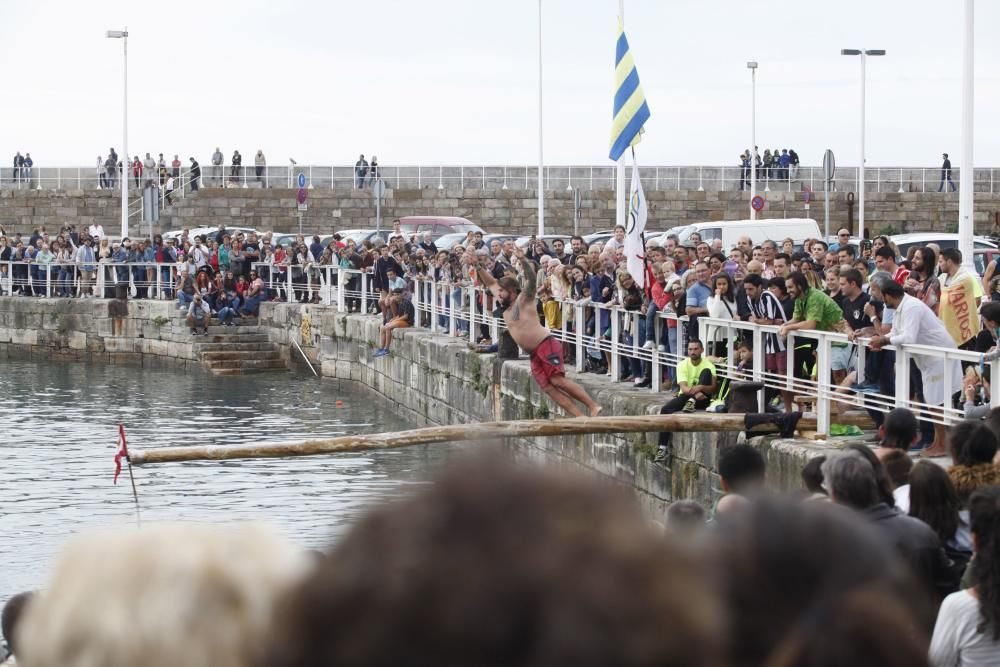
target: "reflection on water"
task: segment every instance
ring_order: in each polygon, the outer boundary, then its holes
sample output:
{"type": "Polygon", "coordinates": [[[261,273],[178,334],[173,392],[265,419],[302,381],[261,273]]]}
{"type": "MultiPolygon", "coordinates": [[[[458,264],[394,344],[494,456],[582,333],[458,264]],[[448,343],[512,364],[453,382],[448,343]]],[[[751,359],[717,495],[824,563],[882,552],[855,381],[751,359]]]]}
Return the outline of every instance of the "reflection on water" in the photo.
{"type": "MultiPolygon", "coordinates": [[[[0,368],[0,423],[4,424],[0,455],[4,479],[0,487],[0,603],[13,593],[43,584],[59,546],[71,535],[94,526],[135,526],[135,512],[126,468],[116,486],[112,485],[117,424],[124,423],[131,448],[144,448],[194,444],[228,444],[398,430],[409,426],[386,405],[367,393],[346,393],[330,382],[303,379],[291,374],[225,377],[77,363],[6,362],[0,368]]],[[[165,464],[135,469],[143,522],[183,519],[222,523],[234,520],[263,520],[275,524],[303,546],[324,546],[377,500],[427,478],[458,445],[435,445],[389,451],[283,459],[165,464]]]]}

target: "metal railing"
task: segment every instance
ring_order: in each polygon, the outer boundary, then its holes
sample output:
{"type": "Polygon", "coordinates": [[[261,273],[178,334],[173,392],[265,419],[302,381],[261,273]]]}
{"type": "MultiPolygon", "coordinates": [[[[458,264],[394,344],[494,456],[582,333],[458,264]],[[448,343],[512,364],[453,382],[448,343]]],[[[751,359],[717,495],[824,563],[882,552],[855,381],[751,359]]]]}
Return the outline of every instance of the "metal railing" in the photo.
{"type": "MultiPolygon", "coordinates": [[[[486,189],[535,189],[537,182],[538,167],[506,165],[379,165],[378,175],[389,188],[486,189]]],[[[296,188],[298,174],[303,174],[308,188],[370,188],[375,179],[370,167],[362,179],[351,165],[289,165],[257,167],[253,165],[212,165],[207,161],[201,164],[201,185],[207,187],[276,188],[296,188]]],[[[640,172],[646,191],[685,190],[732,191],[749,188],[749,173],[739,166],[641,166],[640,172]]],[[[41,167],[36,165],[29,171],[18,171],[12,167],[0,170],[0,188],[25,189],[97,189],[101,187],[103,173],[95,167],[41,167]]],[[[905,192],[928,193],[951,190],[951,186],[939,167],[886,166],[865,168],[865,192],[905,192]]],[[[613,190],[615,186],[615,167],[611,165],[553,165],[542,168],[545,190],[613,190]]],[[[822,166],[800,166],[785,170],[760,168],[757,172],[757,187],[760,192],[821,192],[823,188],[822,166]]],[[[978,168],[973,170],[974,191],[981,193],[1000,192],[1000,168],[978,168]]],[[[857,192],[859,170],[855,167],[843,166],[835,170],[834,191],[857,192]]],[[[956,189],[961,183],[961,170],[951,169],[950,178],[956,189]]],[[[140,184],[149,178],[144,174],[140,179],[140,184]]]]}
{"type": "MultiPolygon", "coordinates": [[[[716,363],[720,377],[758,381],[771,390],[808,396],[815,405],[818,433],[829,433],[834,404],[884,412],[896,407],[907,407],[927,421],[949,425],[964,418],[963,410],[953,407],[949,390],[943,405],[932,405],[910,398],[910,361],[919,356],[944,361],[943,385],[947,388],[961,383],[960,363],[980,365],[980,353],[916,344],[885,346],[881,350],[894,352],[892,393],[873,393],[834,383],[827,370],[809,378],[795,377],[795,348],[804,342],[815,346],[814,368],[829,370],[833,346],[851,345],[857,356],[856,377],[863,382],[870,352],[865,338],[852,343],[844,333],[809,330],[792,331],[785,340],[787,359],[783,373],[765,369],[765,336],[777,333],[779,327],[703,316],[698,319],[698,337],[705,342],[727,341],[724,357],[716,363]],[[753,350],[752,367],[743,375],[738,374],[733,341],[747,339],[753,350]]],[[[550,329],[571,356],[574,369],[584,371],[587,358],[605,362],[610,377],[618,382],[624,363],[648,375],[653,393],[661,390],[663,377],[672,378],[686,348],[689,318],[668,311],[655,313],[652,336],[667,348],[644,347],[644,314],[612,304],[567,299],[558,301],[559,323],[550,329]]],[[[70,295],[112,297],[114,287],[127,285],[130,293],[141,298],[174,298],[179,272],[187,268],[194,275],[194,267],[184,263],[98,263],[95,275],[81,274],[81,265],[73,262],[0,262],[0,292],[20,291],[48,297],[70,295]]],[[[336,307],[338,312],[375,313],[381,294],[374,289],[372,272],[312,263],[297,265],[256,262],[251,265],[265,283],[263,299],[310,302],[336,307]]],[[[493,297],[487,290],[469,283],[451,283],[420,277],[409,281],[406,298],[411,298],[416,315],[414,326],[474,342],[483,336],[497,342],[504,320],[493,315],[493,297]]],[[[988,363],[993,377],[1000,377],[1000,359],[988,363]]],[[[1000,392],[991,392],[990,406],[1000,406],[1000,392]]],[[[758,392],[759,410],[764,411],[764,392],[758,392]]]]}

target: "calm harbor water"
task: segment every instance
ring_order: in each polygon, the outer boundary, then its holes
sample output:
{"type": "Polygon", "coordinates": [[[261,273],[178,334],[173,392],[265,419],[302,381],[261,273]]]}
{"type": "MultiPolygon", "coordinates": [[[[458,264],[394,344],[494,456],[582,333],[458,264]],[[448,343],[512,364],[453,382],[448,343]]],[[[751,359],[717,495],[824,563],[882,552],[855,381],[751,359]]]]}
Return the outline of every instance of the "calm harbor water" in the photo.
{"type": "MultiPolygon", "coordinates": [[[[118,422],[124,423],[131,448],[145,448],[195,444],[228,444],[398,430],[409,426],[387,406],[366,393],[344,393],[331,383],[284,374],[241,377],[219,377],[77,363],[6,362],[0,374],[0,422],[5,425],[0,448],[0,602],[16,592],[43,585],[59,547],[73,534],[96,527],[136,525],[135,510],[126,468],[115,487],[112,483],[118,422]]],[[[241,520],[262,520],[277,526],[304,548],[329,545],[376,502],[426,480],[461,445],[436,445],[364,454],[246,461],[164,464],[134,469],[143,521],[190,520],[219,523],[241,520]]]]}

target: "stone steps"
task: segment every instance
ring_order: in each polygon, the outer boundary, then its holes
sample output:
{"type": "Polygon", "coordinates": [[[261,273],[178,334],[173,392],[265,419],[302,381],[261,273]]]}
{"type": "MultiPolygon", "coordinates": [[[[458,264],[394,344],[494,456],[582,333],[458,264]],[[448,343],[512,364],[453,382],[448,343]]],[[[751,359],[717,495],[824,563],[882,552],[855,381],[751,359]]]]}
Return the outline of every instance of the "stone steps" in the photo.
{"type": "Polygon", "coordinates": [[[249,352],[270,351],[274,347],[268,342],[240,342],[229,341],[225,342],[216,342],[194,343],[193,348],[196,353],[207,353],[232,351],[249,352]]]}
{"type": "Polygon", "coordinates": [[[243,360],[252,361],[275,360],[281,360],[280,352],[274,349],[252,351],[236,350],[214,351],[202,352],[201,357],[205,362],[243,360]]]}
{"type": "MultiPolygon", "coordinates": [[[[224,326],[220,324],[210,324],[207,328],[208,335],[195,337],[194,350],[198,358],[210,372],[216,375],[240,375],[254,373],[288,371],[288,366],[277,346],[271,343],[267,334],[261,332],[256,317],[247,317],[234,320],[235,326],[224,326]]],[[[185,320],[186,314],[178,311],[176,326],[182,331],[187,328],[185,320]]]]}

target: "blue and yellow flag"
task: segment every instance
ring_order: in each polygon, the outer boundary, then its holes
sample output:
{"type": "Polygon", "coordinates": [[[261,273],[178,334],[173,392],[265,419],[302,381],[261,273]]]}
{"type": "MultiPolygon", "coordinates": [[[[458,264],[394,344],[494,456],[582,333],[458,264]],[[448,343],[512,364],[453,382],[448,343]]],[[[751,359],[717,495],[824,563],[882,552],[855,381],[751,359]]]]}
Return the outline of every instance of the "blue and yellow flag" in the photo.
{"type": "Polygon", "coordinates": [[[616,52],[615,89],[613,119],[610,145],[610,159],[617,161],[628,147],[638,143],[644,125],[650,114],[624,31],[622,23],[619,19],[616,52]]]}

